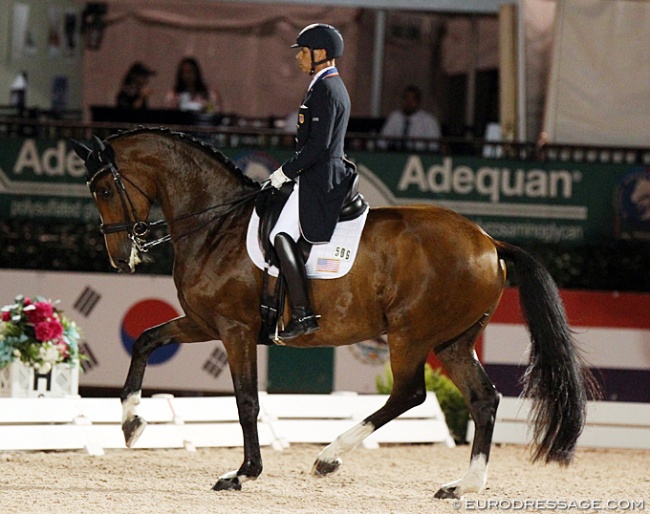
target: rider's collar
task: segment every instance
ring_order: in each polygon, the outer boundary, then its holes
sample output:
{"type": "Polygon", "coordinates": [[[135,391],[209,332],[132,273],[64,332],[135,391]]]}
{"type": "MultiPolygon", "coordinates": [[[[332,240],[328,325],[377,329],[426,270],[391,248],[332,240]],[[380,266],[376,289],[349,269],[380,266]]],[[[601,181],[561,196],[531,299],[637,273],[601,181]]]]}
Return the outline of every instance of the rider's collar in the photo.
{"type": "Polygon", "coordinates": [[[328,75],[333,73],[337,71],[335,67],[336,66],[329,66],[325,68],[324,68],[319,71],[313,76],[312,80],[309,85],[308,90],[308,91],[311,90],[315,83],[316,83],[324,77],[322,76],[326,74],[328,75]]]}

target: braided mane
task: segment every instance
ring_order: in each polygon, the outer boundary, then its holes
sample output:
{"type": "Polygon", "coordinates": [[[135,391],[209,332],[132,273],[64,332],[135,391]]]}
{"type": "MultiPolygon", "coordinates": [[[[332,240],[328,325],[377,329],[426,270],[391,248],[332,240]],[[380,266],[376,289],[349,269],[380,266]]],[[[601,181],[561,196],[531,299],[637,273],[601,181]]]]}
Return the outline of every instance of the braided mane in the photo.
{"type": "Polygon", "coordinates": [[[229,171],[246,183],[250,185],[258,185],[258,183],[249,177],[229,158],[219,150],[207,143],[198,139],[191,135],[186,133],[171,130],[165,127],[143,127],[141,126],[137,128],[121,131],[106,138],[106,142],[128,136],[147,133],[163,135],[172,139],[177,139],[187,143],[200,150],[207,155],[215,159],[229,171]]]}

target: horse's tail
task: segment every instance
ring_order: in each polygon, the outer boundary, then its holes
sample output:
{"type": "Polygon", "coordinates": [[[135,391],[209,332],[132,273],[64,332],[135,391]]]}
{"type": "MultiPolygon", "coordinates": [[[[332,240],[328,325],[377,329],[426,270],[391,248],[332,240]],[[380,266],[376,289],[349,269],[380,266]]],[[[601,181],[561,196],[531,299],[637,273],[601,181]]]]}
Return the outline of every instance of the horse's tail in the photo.
{"type": "Polygon", "coordinates": [[[564,307],[556,283],[541,263],[519,247],[495,241],[498,255],[514,262],[519,290],[521,310],[529,329],[532,344],[529,363],[523,378],[523,395],[532,399],[533,405],[530,416],[533,426],[534,441],[533,460],[555,461],[563,465],[568,465],[572,459],[578,437],[584,428],[588,395],[597,395],[597,385],[582,357],[571,334],[564,307]]]}

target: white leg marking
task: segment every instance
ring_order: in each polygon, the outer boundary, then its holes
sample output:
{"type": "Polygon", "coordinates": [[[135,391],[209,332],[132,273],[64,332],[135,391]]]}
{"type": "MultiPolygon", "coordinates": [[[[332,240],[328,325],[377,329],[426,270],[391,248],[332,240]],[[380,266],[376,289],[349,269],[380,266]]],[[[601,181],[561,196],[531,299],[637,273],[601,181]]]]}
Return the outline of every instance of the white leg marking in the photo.
{"type": "Polygon", "coordinates": [[[140,403],[141,397],[141,391],[137,391],[130,394],[127,398],[122,404],[123,413],[122,420],[123,425],[127,420],[133,419],[137,414],[137,407],[140,403]]]}
{"type": "Polygon", "coordinates": [[[460,498],[463,494],[474,492],[479,493],[485,485],[487,480],[487,464],[486,457],[484,454],[480,454],[471,459],[470,466],[461,479],[449,483],[442,486],[441,489],[450,489],[457,488],[456,494],[460,498]]]}
{"type": "Polygon", "coordinates": [[[245,475],[239,475],[238,477],[238,470],[234,470],[232,471],[224,474],[219,477],[219,480],[230,480],[235,478],[239,478],[238,479],[241,484],[250,480],[254,480],[258,477],[252,478],[251,478],[245,475]]]}
{"type": "Polygon", "coordinates": [[[319,455],[317,460],[328,462],[332,462],[338,459],[343,455],[352,451],[367,437],[375,431],[374,426],[370,423],[360,423],[337,437],[337,439],[325,448],[319,455]]]}

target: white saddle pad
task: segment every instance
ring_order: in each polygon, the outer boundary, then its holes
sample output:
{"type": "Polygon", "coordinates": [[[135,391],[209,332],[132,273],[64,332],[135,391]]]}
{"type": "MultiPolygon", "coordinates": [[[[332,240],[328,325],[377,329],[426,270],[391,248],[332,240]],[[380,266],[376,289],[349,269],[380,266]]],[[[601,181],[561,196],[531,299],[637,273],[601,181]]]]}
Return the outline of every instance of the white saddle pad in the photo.
{"type": "MultiPolygon", "coordinates": [[[[330,243],[313,246],[306,266],[308,278],[330,279],[339,278],[347,274],[352,267],[356,257],[361,235],[369,211],[367,207],[365,212],[355,219],[338,223],[330,243]]],[[[254,209],[248,226],[247,239],[247,250],[250,258],[258,268],[263,269],[267,268],[258,239],[259,218],[254,209]]],[[[279,271],[275,266],[270,266],[269,271],[270,276],[278,277],[279,271]]]]}

